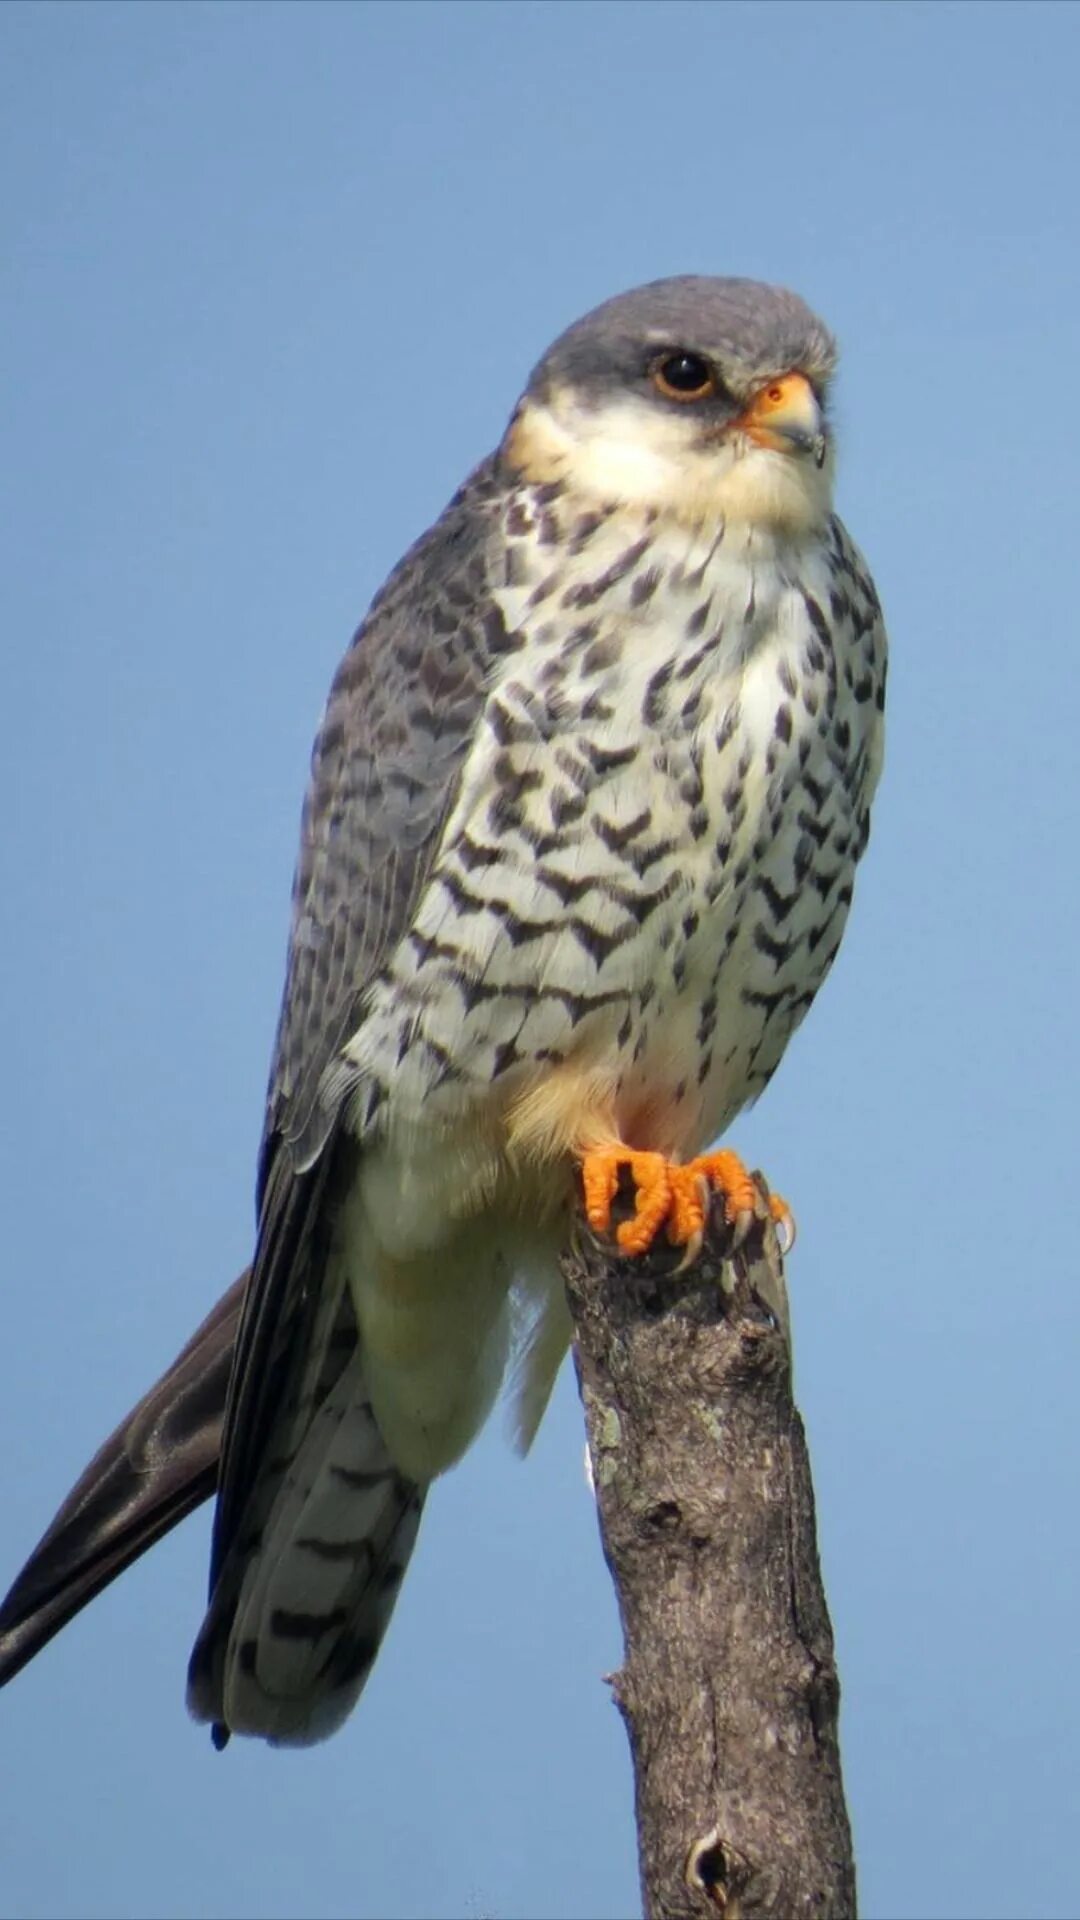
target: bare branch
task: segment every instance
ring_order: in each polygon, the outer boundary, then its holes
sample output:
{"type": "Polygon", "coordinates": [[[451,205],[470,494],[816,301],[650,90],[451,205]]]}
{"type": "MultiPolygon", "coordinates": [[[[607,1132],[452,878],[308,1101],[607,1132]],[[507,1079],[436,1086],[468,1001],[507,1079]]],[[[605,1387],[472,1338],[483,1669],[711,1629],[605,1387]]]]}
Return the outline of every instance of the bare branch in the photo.
{"type": "Polygon", "coordinates": [[[839,1688],[817,1554],[813,1491],[802,1423],[793,1402],[783,1272],[774,1232],[764,1221],[735,1259],[724,1264],[724,1223],[713,1219],[699,1261],[678,1275],[666,1250],[649,1265],[623,1259],[584,1230],[562,1266],[575,1327],[575,1358],[586,1417],[604,1551],[619,1595],[626,1663],[612,1683],[632,1744],[644,1907],[651,1920],[725,1914],[728,1920],[849,1920],[855,1913],[855,1875],[837,1739],[839,1688]]]}

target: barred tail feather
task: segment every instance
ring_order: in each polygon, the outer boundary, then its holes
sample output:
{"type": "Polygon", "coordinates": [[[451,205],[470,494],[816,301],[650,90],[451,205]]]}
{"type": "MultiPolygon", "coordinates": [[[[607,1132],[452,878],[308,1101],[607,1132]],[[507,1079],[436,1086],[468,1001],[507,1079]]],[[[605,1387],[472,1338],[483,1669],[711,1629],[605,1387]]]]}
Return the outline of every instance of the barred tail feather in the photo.
{"type": "Polygon", "coordinates": [[[359,1345],[314,1414],[284,1471],[257,1537],[239,1538],[217,1585],[189,1670],[189,1707],[197,1719],[212,1721],[220,1745],[231,1731],[263,1737],[272,1744],[304,1746],[334,1733],[354,1706],[377,1654],[417,1532],[425,1489],[403,1477],[390,1458],[372,1414],[363,1379],[359,1345]]]}

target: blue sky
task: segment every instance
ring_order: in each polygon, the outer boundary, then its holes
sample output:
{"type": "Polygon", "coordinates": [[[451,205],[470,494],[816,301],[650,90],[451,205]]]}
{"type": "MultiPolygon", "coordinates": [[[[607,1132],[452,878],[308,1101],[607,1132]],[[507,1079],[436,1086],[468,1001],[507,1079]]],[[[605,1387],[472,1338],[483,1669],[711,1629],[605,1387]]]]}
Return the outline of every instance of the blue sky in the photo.
{"type": "MultiPolygon", "coordinates": [[[[0,561],[5,957],[0,1027],[8,1122],[1,1172],[7,1285],[0,1373],[0,1584],[16,1570],[90,1452],[247,1258],[263,1090],[282,976],[289,886],[309,744],[334,663],[383,575],[496,437],[533,361],[564,324],[613,291],[674,271],[750,273],[799,288],[841,336],[839,504],[875,571],[893,633],[889,761],[848,938],[832,979],[763,1102],[733,1136],[794,1202],[801,1228],[788,1279],[844,1694],[842,1742],[867,1916],[1073,1916],[1080,1908],[1076,1855],[1078,1674],[1076,1125],[1077,551],[1076,423],[1080,10],[1065,5],[8,6],[0,9],[0,115],[6,362],[0,561]]],[[[635,1910],[636,1880],[625,1739],[600,1677],[618,1662],[618,1625],[581,1470],[581,1417],[566,1375],[533,1456],[522,1467],[494,1431],[436,1492],[381,1660],[347,1731],[320,1750],[288,1755],[237,1742],[220,1758],[183,1712],[183,1669],[203,1598],[209,1515],[202,1513],[94,1605],[0,1699],[0,1913],[13,1916],[610,1916],[635,1910]]]]}

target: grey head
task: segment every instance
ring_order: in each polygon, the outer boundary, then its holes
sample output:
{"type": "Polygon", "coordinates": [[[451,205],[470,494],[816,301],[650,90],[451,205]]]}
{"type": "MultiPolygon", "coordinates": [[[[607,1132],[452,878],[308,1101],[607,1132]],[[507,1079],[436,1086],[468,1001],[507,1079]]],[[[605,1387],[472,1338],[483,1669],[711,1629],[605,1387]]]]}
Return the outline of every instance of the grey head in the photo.
{"type": "Polygon", "coordinates": [[[602,404],[618,393],[651,397],[653,373],[664,357],[681,353],[710,363],[718,376],[717,391],[703,398],[717,410],[737,412],[766,382],[791,372],[802,372],[820,396],[837,362],[834,339],[801,297],[786,289],[744,278],[681,276],[653,282],[613,297],[575,322],[555,341],[533,371],[526,391],[529,397],[545,401],[557,388],[572,387],[579,398],[602,404]]]}
{"type": "Polygon", "coordinates": [[[831,509],[832,458],[824,401],[837,354],[831,334],[799,297],[787,290],[747,279],[685,276],[654,282],[610,299],[568,328],[539,361],[513,417],[500,453],[511,475],[530,483],[567,486],[582,496],[674,516],[692,527],[738,520],[797,539],[822,528],[831,509]]]}

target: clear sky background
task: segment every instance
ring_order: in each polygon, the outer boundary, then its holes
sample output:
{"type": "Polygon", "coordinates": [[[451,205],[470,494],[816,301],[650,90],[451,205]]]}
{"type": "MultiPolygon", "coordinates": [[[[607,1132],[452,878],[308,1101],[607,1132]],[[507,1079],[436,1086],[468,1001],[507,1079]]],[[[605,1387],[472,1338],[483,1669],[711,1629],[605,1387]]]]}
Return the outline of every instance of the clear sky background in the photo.
{"type": "MultiPolygon", "coordinates": [[[[1078,1913],[1077,1188],[1078,239],[1080,10],[1071,5],[7,5],[0,9],[4,496],[0,506],[4,1116],[0,1584],[15,1572],[91,1451],[247,1259],[264,1084],[282,977],[289,888],[309,746],[334,663],[386,571],[493,442],[534,360],[563,325],[612,292],[670,272],[737,272],[790,283],[840,334],[840,507],[875,569],[893,639],[888,767],[843,956],[765,1100],[733,1138],[794,1202],[802,1231],[788,1275],[843,1693],[843,1752],[869,1920],[1078,1913]]],[[[0,1699],[0,1910],[6,1916],[619,1916],[637,1905],[628,1755],[601,1676],[619,1661],[618,1625],[583,1476],[581,1415],[567,1374],[531,1460],[519,1465],[494,1430],[436,1492],[385,1648],[358,1712],[331,1744],[296,1755],[237,1741],[220,1758],[183,1711],[184,1662],[203,1607],[207,1510],[94,1604],[0,1699]]]]}

